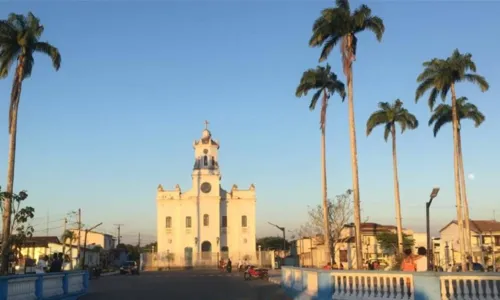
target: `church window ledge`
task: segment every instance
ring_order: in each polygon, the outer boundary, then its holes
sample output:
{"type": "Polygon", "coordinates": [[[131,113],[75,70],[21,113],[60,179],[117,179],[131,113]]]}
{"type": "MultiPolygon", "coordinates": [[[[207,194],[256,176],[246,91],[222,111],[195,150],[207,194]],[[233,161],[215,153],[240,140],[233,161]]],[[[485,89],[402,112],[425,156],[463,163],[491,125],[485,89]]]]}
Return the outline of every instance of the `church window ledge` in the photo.
{"type": "Polygon", "coordinates": [[[165,232],[168,234],[171,234],[172,232],[172,228],[166,228],[165,232]]]}
{"type": "Polygon", "coordinates": [[[243,226],[242,231],[243,233],[247,233],[248,232],[248,228],[244,227],[243,226]]]}

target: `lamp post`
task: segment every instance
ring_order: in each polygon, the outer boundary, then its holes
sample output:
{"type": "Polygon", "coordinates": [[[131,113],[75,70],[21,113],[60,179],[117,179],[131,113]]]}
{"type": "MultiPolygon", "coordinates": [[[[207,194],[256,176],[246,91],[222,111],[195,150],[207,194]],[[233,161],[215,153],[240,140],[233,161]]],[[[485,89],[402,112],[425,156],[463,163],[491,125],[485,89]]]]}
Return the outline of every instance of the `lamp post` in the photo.
{"type": "MultiPolygon", "coordinates": [[[[270,222],[267,222],[271,225],[275,227],[281,231],[282,231],[283,237],[283,251],[285,252],[286,250],[286,234],[285,227],[281,227],[277,225],[270,222]]],[[[285,253],[283,254],[285,255],[285,253]]]]}
{"type": "Polygon", "coordinates": [[[83,255],[82,260],[81,266],[82,270],[85,268],[86,248],[87,250],[87,236],[89,231],[91,231],[99,226],[103,224],[102,222],[90,228],[85,230],[84,243],[83,255]]]}
{"type": "Polygon", "coordinates": [[[432,258],[433,256],[431,244],[430,229],[430,207],[434,198],[436,198],[439,192],[440,188],[436,187],[431,191],[430,198],[428,202],[426,202],[426,222],[427,244],[427,258],[428,260],[427,265],[427,269],[428,271],[432,271],[432,258]]]}

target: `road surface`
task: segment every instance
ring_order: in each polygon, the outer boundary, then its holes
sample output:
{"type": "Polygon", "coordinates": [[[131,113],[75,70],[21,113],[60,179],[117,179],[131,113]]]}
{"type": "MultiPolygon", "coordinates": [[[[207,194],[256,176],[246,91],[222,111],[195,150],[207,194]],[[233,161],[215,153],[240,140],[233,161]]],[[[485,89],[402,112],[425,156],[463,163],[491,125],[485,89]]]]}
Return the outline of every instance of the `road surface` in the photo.
{"type": "Polygon", "coordinates": [[[260,280],[243,281],[242,273],[221,273],[216,270],[185,270],[181,271],[145,272],[140,275],[119,275],[103,277],[97,280],[89,280],[89,293],[80,299],[85,300],[104,300],[115,299],[126,300],[130,299],[149,300],[158,299],[181,300],[290,300],[278,285],[260,280]]]}

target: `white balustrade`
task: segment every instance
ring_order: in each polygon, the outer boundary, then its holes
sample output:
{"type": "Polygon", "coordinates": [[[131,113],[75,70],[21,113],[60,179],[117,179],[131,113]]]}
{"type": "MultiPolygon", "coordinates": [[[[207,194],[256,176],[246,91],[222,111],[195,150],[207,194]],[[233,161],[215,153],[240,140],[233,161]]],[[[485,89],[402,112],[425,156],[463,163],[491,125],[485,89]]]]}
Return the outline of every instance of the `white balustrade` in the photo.
{"type": "Polygon", "coordinates": [[[331,274],[334,287],[333,299],[343,299],[347,300],[354,299],[372,299],[376,300],[381,299],[413,299],[413,277],[411,273],[360,272],[358,273],[354,272],[340,271],[331,274]]]}
{"type": "Polygon", "coordinates": [[[455,273],[433,272],[398,272],[342,270],[324,271],[326,270],[288,267],[282,267],[283,285],[287,292],[298,299],[306,299],[329,300],[334,299],[349,300],[360,299],[367,300],[400,299],[410,300],[419,299],[444,300],[500,300],[500,273],[477,273],[473,272],[455,273]]]}
{"type": "Polygon", "coordinates": [[[11,279],[8,283],[9,286],[7,295],[7,299],[12,300],[22,300],[37,299],[36,294],[36,283],[37,277],[21,277],[19,278],[11,279]]]}
{"type": "Polygon", "coordinates": [[[59,296],[64,294],[63,285],[63,280],[64,274],[60,274],[55,275],[52,275],[44,276],[43,281],[43,298],[47,298],[55,296],[59,296]]]}
{"type": "Polygon", "coordinates": [[[84,291],[84,282],[82,274],[78,273],[74,274],[75,273],[69,273],[67,279],[68,277],[68,293],[70,294],[82,291],[83,289],[84,291]]]}
{"type": "Polygon", "coordinates": [[[483,273],[476,274],[470,273],[454,273],[450,275],[441,275],[440,280],[441,300],[495,300],[500,299],[500,276],[483,273]]]}

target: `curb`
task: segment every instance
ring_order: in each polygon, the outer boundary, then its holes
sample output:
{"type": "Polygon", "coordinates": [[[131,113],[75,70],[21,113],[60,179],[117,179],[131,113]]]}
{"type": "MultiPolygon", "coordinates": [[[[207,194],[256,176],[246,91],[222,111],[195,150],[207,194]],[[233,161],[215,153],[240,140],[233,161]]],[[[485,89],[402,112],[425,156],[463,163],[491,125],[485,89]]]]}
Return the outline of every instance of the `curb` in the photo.
{"type": "Polygon", "coordinates": [[[117,275],[119,274],[119,271],[113,271],[115,272],[110,272],[104,273],[99,276],[103,277],[117,275]]]}
{"type": "Polygon", "coordinates": [[[269,277],[269,282],[273,283],[274,284],[281,285],[281,277],[269,277]]]}

